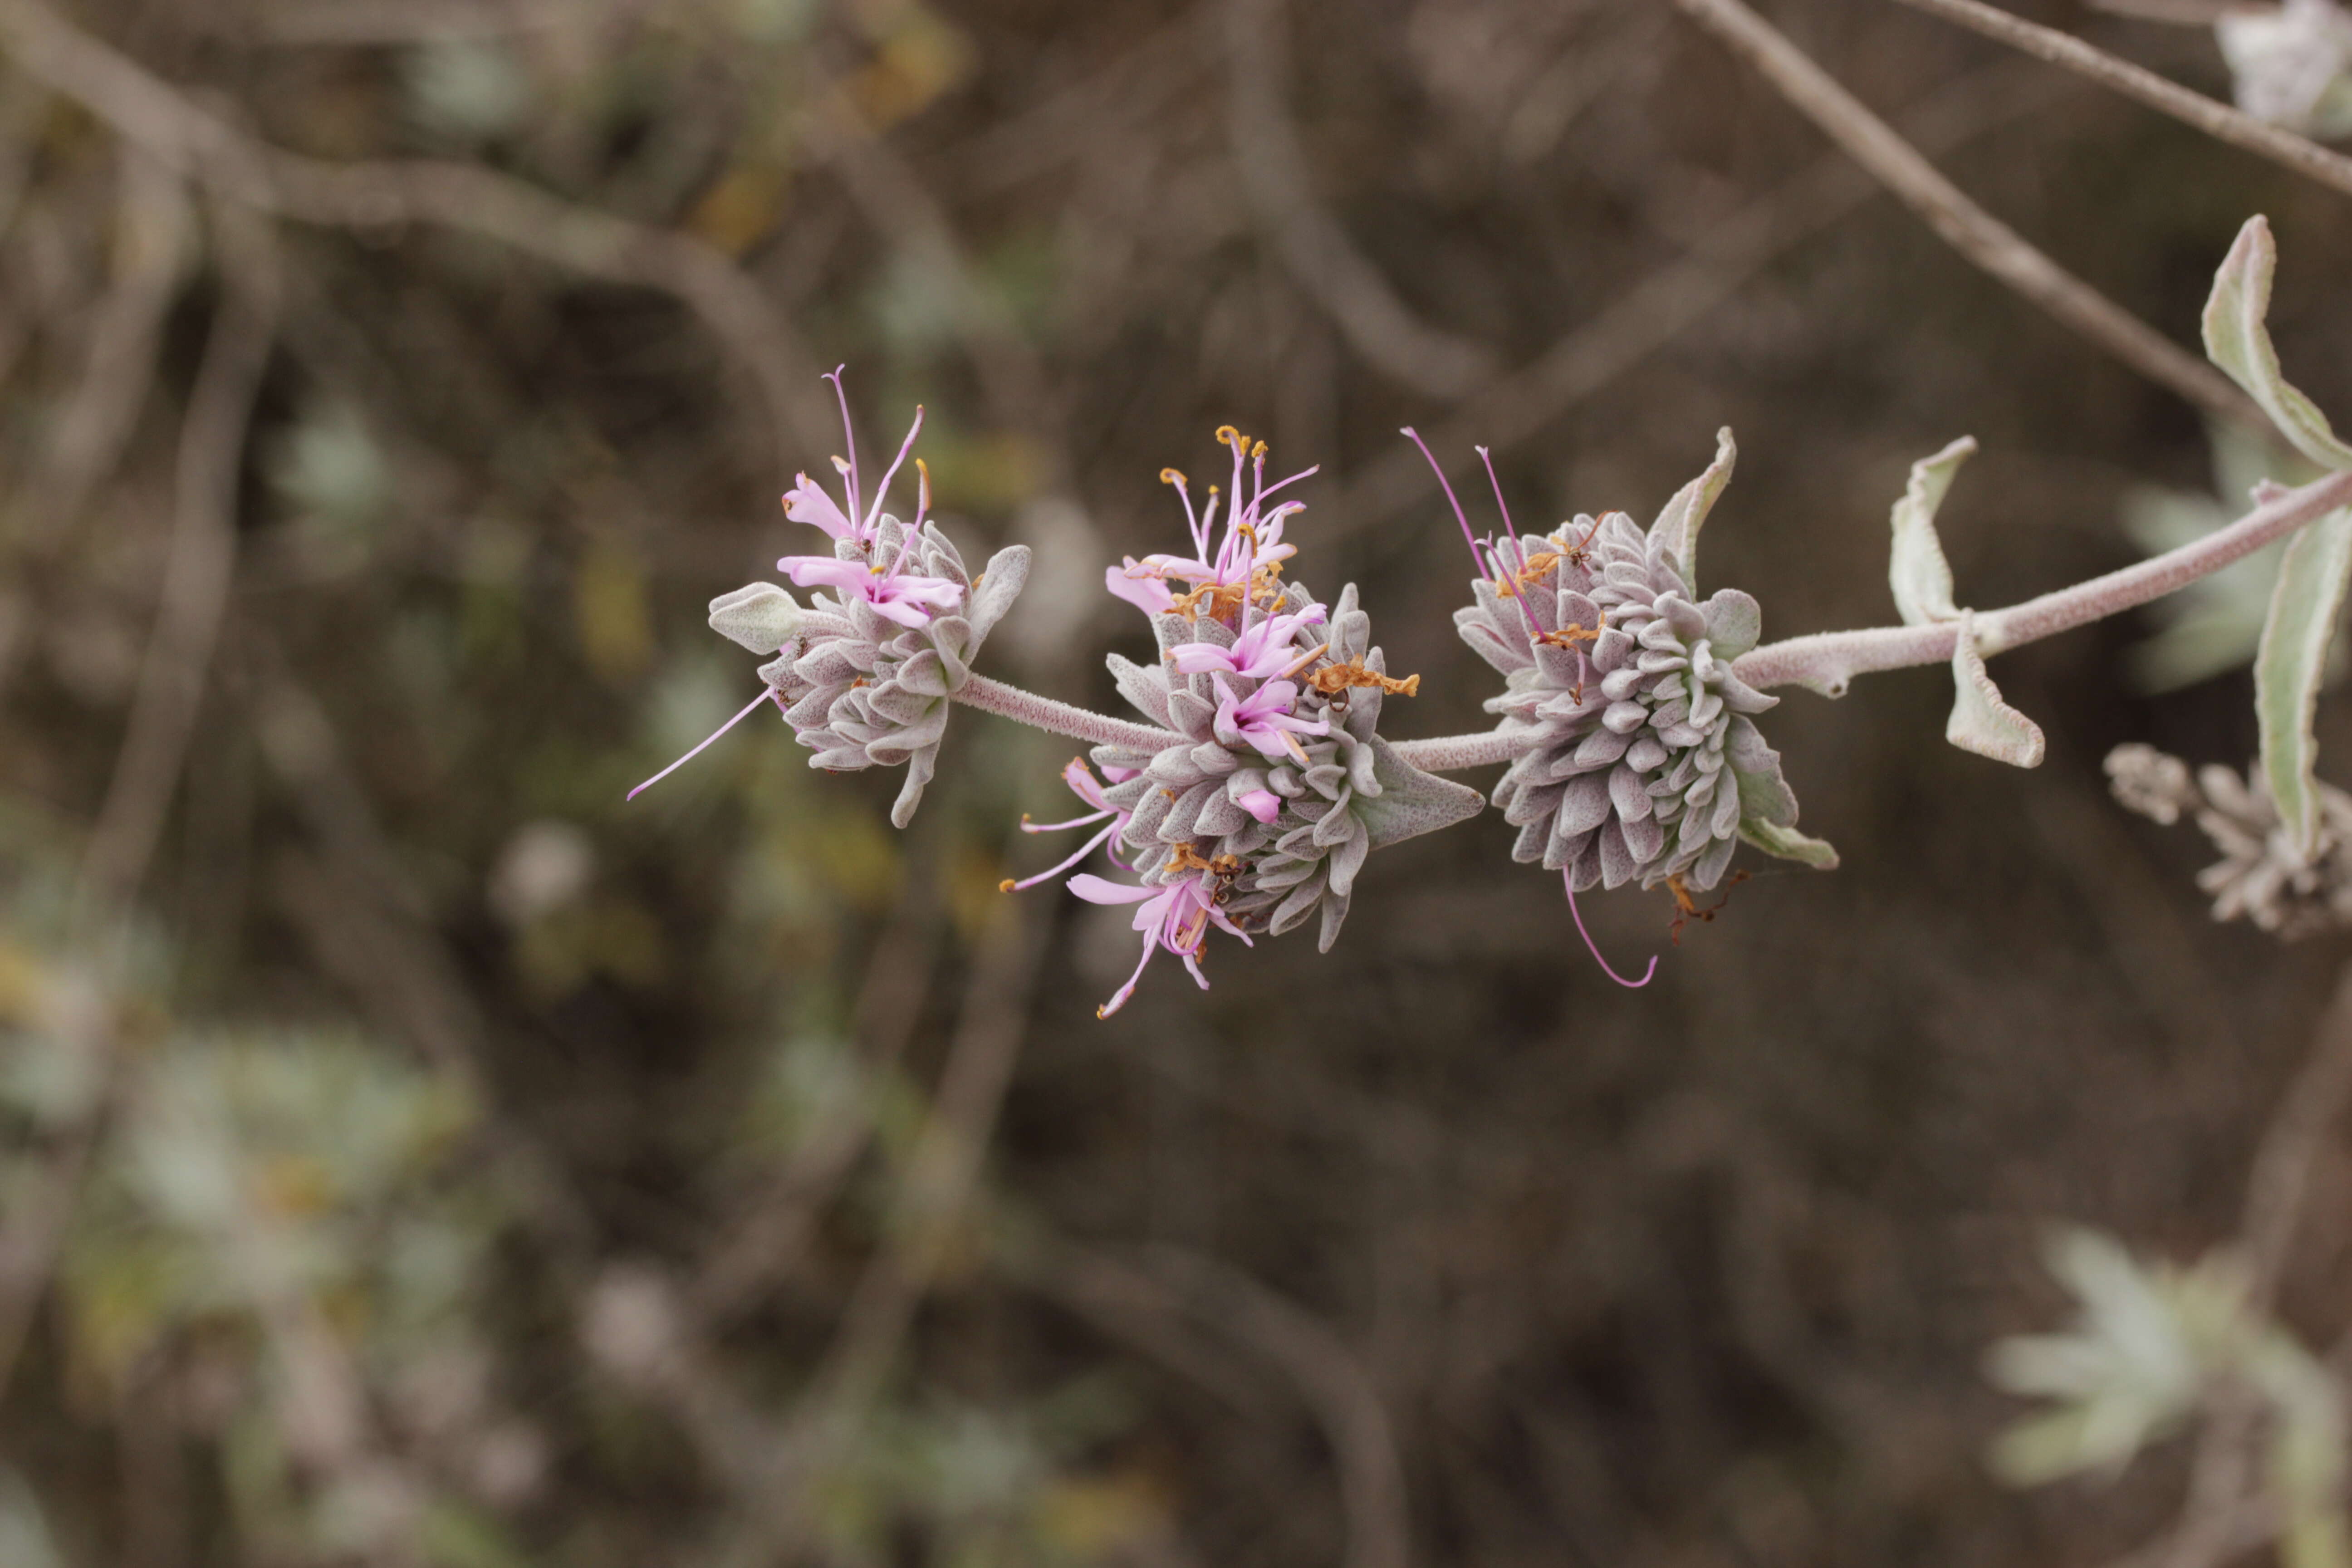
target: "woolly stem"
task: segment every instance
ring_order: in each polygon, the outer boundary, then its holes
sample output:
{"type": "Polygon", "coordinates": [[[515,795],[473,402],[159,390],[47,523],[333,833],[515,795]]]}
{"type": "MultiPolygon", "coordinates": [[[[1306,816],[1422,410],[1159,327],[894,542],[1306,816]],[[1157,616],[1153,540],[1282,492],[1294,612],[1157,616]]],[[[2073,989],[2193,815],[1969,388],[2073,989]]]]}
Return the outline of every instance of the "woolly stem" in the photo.
{"type": "Polygon", "coordinates": [[[1391,746],[1402,760],[1424,772],[1444,773],[1514,761],[1534,748],[1543,738],[1540,731],[1494,731],[1392,742],[1391,746]]]}
{"type": "Polygon", "coordinates": [[[1112,718],[1061,702],[975,674],[951,694],[954,700],[1049,732],[1097,744],[1115,745],[1154,752],[1183,738],[1165,729],[1112,718]]]}
{"type": "MultiPolygon", "coordinates": [[[[1978,651],[1990,655],[2096,621],[2179,590],[2352,502],[2352,473],[2339,473],[2298,489],[2273,495],[2251,512],[2200,540],[2132,566],[2000,610],[1975,615],[1978,651]]],[[[1798,684],[1839,696],[1853,675],[1947,662],[1953,657],[1958,625],[1948,622],[1810,635],[1764,646],[1738,658],[1731,667],[1738,679],[1756,689],[1798,684]]]]}

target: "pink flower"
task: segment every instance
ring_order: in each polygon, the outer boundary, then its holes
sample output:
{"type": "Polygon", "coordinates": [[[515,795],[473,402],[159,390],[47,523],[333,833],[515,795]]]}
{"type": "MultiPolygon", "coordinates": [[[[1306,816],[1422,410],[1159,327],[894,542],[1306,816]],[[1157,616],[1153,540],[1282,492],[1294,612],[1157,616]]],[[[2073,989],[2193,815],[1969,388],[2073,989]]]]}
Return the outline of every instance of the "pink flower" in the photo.
{"type": "Polygon", "coordinates": [[[1106,581],[1109,591],[1151,614],[1166,614],[1176,597],[1165,584],[1171,578],[1198,588],[1247,589],[1263,571],[1295,554],[1296,547],[1281,542],[1285,520],[1304,506],[1290,500],[1266,510],[1264,504],[1272,494],[1318,471],[1313,467],[1268,486],[1263,478],[1266,447],[1227,426],[1218,430],[1218,440],[1233,448],[1234,461],[1230,500],[1213,486],[1206,505],[1195,508],[1184,476],[1173,468],[1162,469],[1161,479],[1175,488],[1185,508],[1194,549],[1192,555],[1154,554],[1108,570],[1106,581]],[[1226,509],[1223,539],[1213,543],[1220,504],[1226,509]]]}
{"type": "Polygon", "coordinates": [[[824,556],[791,556],[781,558],[777,564],[798,586],[821,585],[835,588],[845,601],[862,598],[878,614],[909,628],[926,626],[936,613],[953,610],[961,604],[962,588],[949,579],[899,574],[896,569],[908,552],[903,548],[891,566],[872,565],[824,556]]]}
{"type": "Polygon", "coordinates": [[[1187,675],[1207,672],[1235,674],[1256,679],[1292,674],[1322,653],[1322,648],[1302,653],[1293,646],[1293,637],[1300,626],[1323,624],[1326,617],[1324,606],[1314,605],[1293,614],[1264,616],[1246,626],[1230,648],[1209,643],[1184,644],[1172,648],[1166,657],[1178,671],[1187,675]]]}
{"type": "MultiPolygon", "coordinates": [[[[999,885],[1003,891],[1021,890],[1058,875],[1080,862],[1097,847],[1111,840],[1124,827],[1132,813],[1112,806],[1106,799],[1102,786],[1082,759],[1074,758],[1062,772],[1068,787],[1085,803],[1096,808],[1091,814],[1063,822],[1045,825],[1033,824],[1024,816],[1021,825],[1024,833],[1050,832],[1109,820],[1075,853],[1052,868],[1016,881],[1008,879],[999,885]]],[[[1135,770],[1106,768],[1106,773],[1134,777],[1135,770]]],[[[1115,846],[1108,858],[1122,869],[1131,868],[1118,859],[1115,846]]]]}
{"type": "Polygon", "coordinates": [[[1218,739],[1228,744],[1247,743],[1270,759],[1294,761],[1303,767],[1308,761],[1295,737],[1298,734],[1323,735],[1328,732],[1328,721],[1298,720],[1292,712],[1298,692],[1295,683],[1283,679],[1267,682],[1245,699],[1237,697],[1222,675],[1212,677],[1220,701],[1213,726],[1218,739]]]}
{"type": "Polygon", "coordinates": [[[841,382],[841,367],[825,378],[834,382],[843,417],[849,458],[834,457],[833,464],[845,482],[846,510],[803,472],[796,475],[796,486],[782,497],[788,519],[817,527],[833,538],[871,543],[892,479],[904,463],[923,425],[924,410],[918,405],[911,426],[896,458],[887,469],[870,506],[861,511],[861,496],[854,434],[841,382]]]}
{"type": "Polygon", "coordinates": [[[1282,810],[1281,798],[1268,790],[1259,789],[1246,792],[1234,799],[1234,803],[1247,812],[1261,824],[1271,824],[1282,810]]]}
{"type": "Polygon", "coordinates": [[[1121,884],[1083,873],[1069,879],[1068,887],[1078,897],[1101,905],[1139,904],[1131,928],[1144,935],[1143,953],[1133,974],[1097,1013],[1104,1018],[1117,1012],[1129,999],[1155,951],[1163,948],[1179,955],[1198,984],[1206,990],[1209,984],[1199,967],[1198,955],[1213,924],[1253,946],[1250,937],[1215,908],[1212,890],[1215,881],[1205,874],[1159,888],[1121,884]]]}

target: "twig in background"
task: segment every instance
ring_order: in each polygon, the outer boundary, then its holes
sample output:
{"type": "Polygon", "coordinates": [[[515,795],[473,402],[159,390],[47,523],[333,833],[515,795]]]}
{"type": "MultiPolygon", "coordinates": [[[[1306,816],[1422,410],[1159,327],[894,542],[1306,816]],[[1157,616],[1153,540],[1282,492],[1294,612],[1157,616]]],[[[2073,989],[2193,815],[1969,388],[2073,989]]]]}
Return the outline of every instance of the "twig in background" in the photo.
{"type": "Polygon", "coordinates": [[[112,280],[93,314],[82,372],[40,456],[40,473],[32,489],[39,507],[27,529],[27,542],[36,553],[53,549],[79,519],[97,484],[113,470],[140,411],[152,388],[163,325],[194,256],[194,217],[183,180],[133,143],[120,145],[120,205],[112,280]]]}
{"type": "Polygon", "coordinates": [[[1897,0],[1901,4],[1950,20],[2050,62],[2064,67],[2173,117],[2227,143],[2259,154],[2347,194],[2352,194],[2352,160],[2295,133],[2260,120],[2113,55],[2071,35],[2028,21],[1979,0],[1897,0]]]}
{"type": "MultiPolygon", "coordinates": [[[[1724,304],[1773,260],[1863,205],[1883,189],[1843,153],[1832,153],[1713,226],[1704,243],[1622,293],[1538,355],[1471,396],[1430,438],[1438,454],[1467,453],[1480,443],[1499,453],[1532,438],[1724,304]]],[[[1904,118],[1904,129],[1916,144],[1948,152],[2039,108],[2053,94],[2047,74],[1998,67],[1972,73],[1939,89],[1904,118]]],[[[1400,447],[1360,467],[1319,527],[1335,538],[1374,529],[1420,504],[1436,489],[1430,469],[1415,452],[1400,447]]]]}
{"type": "Polygon", "coordinates": [[[1405,385],[1436,397],[1459,398],[1494,373],[1494,355],[1486,346],[1422,321],[1317,199],[1302,146],[1284,108],[1287,18],[1281,0],[1228,0],[1225,14],[1233,153],[1254,213],[1296,281],[1329,313],[1352,348],[1375,368],[1405,385]]]}
{"type": "Polygon", "coordinates": [[[74,27],[35,0],[0,0],[0,41],[19,68],[76,101],[168,166],[228,197],[297,221],[376,233],[404,223],[428,224],[478,234],[590,277],[669,292],[700,317],[720,347],[745,367],[763,395],[780,468],[787,468],[803,448],[827,449],[832,410],[814,393],[818,368],[789,322],[730,258],[693,236],[652,228],[575,205],[506,175],[472,164],[402,161],[340,165],[284,152],[253,140],[123,55],[74,27]]]}
{"type": "Polygon", "coordinates": [[[280,288],[274,237],[235,207],[216,206],[213,226],[225,287],[184,423],[175,474],[174,514],[158,610],[127,732],[109,790],[88,845],[78,899],[86,919],[108,912],[136,890],[152,855],[191,737],[232,584],[237,545],[236,517],[247,431],[274,337],[280,288]]]}
{"type": "Polygon", "coordinates": [[[1738,0],[1674,0],[1680,9],[1748,60],[1789,101],[1879,179],[1964,257],[2126,364],[2219,417],[2271,437],[2270,422],[2227,378],[2074,277],[1960,191],[1892,129],[1789,40],[1738,0]]]}

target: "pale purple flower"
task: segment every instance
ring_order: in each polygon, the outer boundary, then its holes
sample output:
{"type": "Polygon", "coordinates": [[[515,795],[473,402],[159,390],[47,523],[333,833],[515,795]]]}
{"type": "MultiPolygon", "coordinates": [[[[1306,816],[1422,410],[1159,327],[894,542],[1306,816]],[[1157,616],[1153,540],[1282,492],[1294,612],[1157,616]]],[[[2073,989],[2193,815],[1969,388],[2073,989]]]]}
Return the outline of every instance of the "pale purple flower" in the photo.
{"type": "Polygon", "coordinates": [[[796,486],[782,498],[789,519],[817,527],[833,538],[870,545],[891,481],[902,467],[923,425],[924,410],[918,405],[911,426],[896,458],[885,475],[869,506],[863,510],[854,433],[841,380],[842,366],[825,377],[835,384],[844,421],[848,457],[831,459],[845,484],[846,511],[803,472],[796,475],[796,486]]]}
{"type": "Polygon", "coordinates": [[[1207,642],[1182,644],[1169,650],[1165,660],[1182,674],[1223,673],[1261,679],[1290,676],[1323,654],[1323,647],[1303,651],[1295,646],[1294,636],[1303,626],[1325,624],[1325,606],[1311,603],[1306,609],[1290,614],[1263,616],[1246,625],[1230,648],[1207,642]]]}
{"type": "MultiPolygon", "coordinates": [[[[1086,804],[1095,808],[1091,813],[1063,822],[1042,825],[1031,823],[1024,815],[1021,826],[1023,833],[1050,832],[1106,822],[1079,849],[1052,868],[1018,880],[1007,879],[1000,884],[1002,891],[1020,891],[1065,872],[1122,831],[1132,813],[1111,805],[1104,796],[1104,784],[1097,779],[1083,759],[1074,758],[1062,772],[1066,785],[1086,804]]],[[[1108,858],[1121,869],[1132,869],[1119,858],[1115,843],[1108,858]]],[[[1133,770],[1106,768],[1106,774],[1134,776],[1133,770]]]]}
{"type": "Polygon", "coordinates": [[[1238,697],[1222,675],[1212,678],[1220,699],[1214,721],[1217,737],[1227,744],[1246,743],[1268,758],[1296,761],[1303,768],[1308,761],[1295,737],[1299,734],[1320,736],[1329,731],[1328,720],[1300,720],[1292,712],[1298,696],[1298,687],[1289,680],[1271,680],[1246,697],[1238,697]]]}
{"type": "Polygon", "coordinates": [[[1194,552],[1191,556],[1156,553],[1108,569],[1105,584],[1110,592],[1152,615],[1167,614],[1177,599],[1166,583],[1172,578],[1192,587],[1247,592],[1262,572],[1296,554],[1296,548],[1281,540],[1286,518],[1304,509],[1303,503],[1287,500],[1266,510],[1265,503],[1271,495],[1318,471],[1312,467],[1269,485],[1264,478],[1265,442],[1253,442],[1230,426],[1219,428],[1218,440],[1233,448],[1234,461],[1230,497],[1213,485],[1206,504],[1195,507],[1185,477],[1174,468],[1162,469],[1161,479],[1175,488],[1186,510],[1194,552]],[[1215,538],[1220,506],[1225,509],[1223,539],[1215,538]]]}
{"type": "Polygon", "coordinates": [[[1126,1004],[1154,952],[1162,948],[1178,955],[1201,988],[1209,988],[1197,959],[1212,925],[1253,946],[1250,937],[1215,906],[1216,878],[1206,872],[1161,887],[1139,886],[1112,882],[1088,874],[1075,875],[1067,884],[1074,894],[1091,902],[1107,905],[1138,904],[1131,928],[1144,935],[1142,956],[1130,977],[1097,1012],[1097,1017],[1108,1017],[1126,1004]]]}
{"type": "Polygon", "coordinates": [[[796,585],[832,587],[846,601],[852,597],[864,601],[880,616],[914,629],[927,625],[935,614],[957,609],[962,602],[962,589],[950,580],[899,573],[896,568],[908,553],[902,549],[891,567],[817,556],[792,556],[779,559],[778,569],[786,573],[796,585]]]}

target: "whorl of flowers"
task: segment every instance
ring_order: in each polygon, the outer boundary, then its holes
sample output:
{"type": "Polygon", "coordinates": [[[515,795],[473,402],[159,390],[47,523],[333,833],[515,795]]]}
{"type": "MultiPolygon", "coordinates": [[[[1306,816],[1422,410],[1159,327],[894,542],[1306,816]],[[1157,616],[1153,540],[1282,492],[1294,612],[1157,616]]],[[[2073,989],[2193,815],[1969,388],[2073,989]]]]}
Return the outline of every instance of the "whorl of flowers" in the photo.
{"type": "Polygon", "coordinates": [[[1567,873],[1571,892],[1629,882],[1706,891],[1719,883],[1745,829],[1793,826],[1798,808],[1773,752],[1749,717],[1778,703],[1734,677],[1730,662],[1760,640],[1761,611],[1749,595],[1726,588],[1700,602],[1692,587],[1688,558],[1706,510],[1728,477],[1733,452],[1727,431],[1716,467],[1677,496],[1646,531],[1622,512],[1578,517],[1551,535],[1471,542],[1486,570],[1474,584],[1475,604],[1454,613],[1462,639],[1506,678],[1506,691],[1486,702],[1505,733],[1527,733],[1533,746],[1512,764],[1493,797],[1519,833],[1514,858],[1567,873]]]}
{"type": "Polygon", "coordinates": [[[2315,854],[2304,857],[2287,834],[2257,765],[2243,778],[2226,767],[2210,764],[2193,771],[2182,761],[2143,743],[2118,745],[2105,760],[2114,795],[2126,807],[2168,826],[2188,814],[2223,856],[2198,875],[2198,886],[2213,897],[2212,916],[2219,921],[2242,918],[2286,941],[2352,925],[2352,795],[2316,780],[2321,828],[2315,854]]]}
{"type": "MultiPolygon", "coordinates": [[[[1000,550],[975,580],[950,541],[929,520],[929,472],[918,458],[918,507],[911,523],[883,511],[889,486],[906,462],[924,421],[919,406],[900,450],[866,503],[845,395],[841,409],[849,457],[831,459],[845,485],[845,509],[803,472],[783,499],[788,519],[818,528],[832,540],[831,554],[785,556],[776,564],[796,585],[824,588],[805,609],[773,583],[752,584],[711,601],[710,626],[753,652],[775,657],[758,672],[767,689],[724,727],[637,790],[656,782],[764,701],[775,702],[818,768],[838,772],[904,764],[908,775],[890,813],[894,826],[907,826],[933,773],[954,693],[965,684],[982,644],[1025,584],[1031,556],[1026,545],[1000,550]]],[[[840,372],[829,376],[840,395],[840,372]]]]}
{"type": "Polygon", "coordinates": [[[1482,796],[1409,765],[1376,731],[1385,697],[1417,691],[1418,678],[1391,679],[1351,584],[1328,608],[1280,571],[1296,548],[1281,542],[1285,520],[1303,509],[1294,500],[1267,510],[1266,499],[1314,469],[1268,486],[1263,478],[1266,447],[1228,426],[1218,433],[1234,454],[1230,491],[1213,488],[1198,508],[1181,474],[1162,472],[1186,506],[1193,553],[1130,559],[1108,571],[1107,587],[1150,616],[1160,658],[1148,668],[1113,655],[1108,663],[1123,698],[1167,737],[1165,744],[1097,746],[1103,784],[1074,763],[1069,782],[1112,826],[1105,835],[1137,874],[1134,885],[1082,874],[1070,879],[1071,891],[1096,903],[1134,903],[1145,947],[1135,974],[1100,1010],[1106,1016],[1124,1004],[1155,951],[1175,952],[1203,987],[1198,958],[1209,930],[1280,935],[1315,918],[1325,952],[1345,921],[1359,871],[1371,850],[1475,815],[1482,796]]]}

